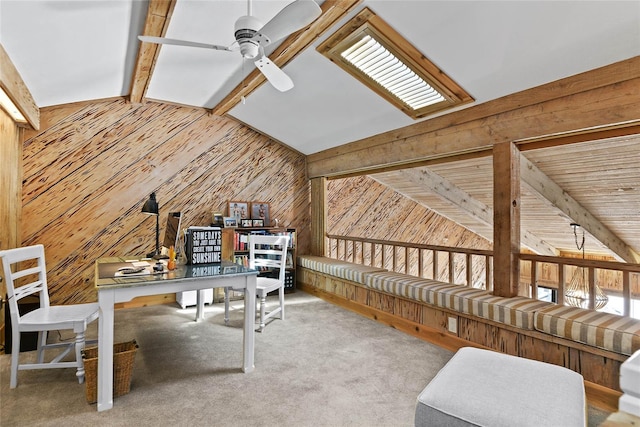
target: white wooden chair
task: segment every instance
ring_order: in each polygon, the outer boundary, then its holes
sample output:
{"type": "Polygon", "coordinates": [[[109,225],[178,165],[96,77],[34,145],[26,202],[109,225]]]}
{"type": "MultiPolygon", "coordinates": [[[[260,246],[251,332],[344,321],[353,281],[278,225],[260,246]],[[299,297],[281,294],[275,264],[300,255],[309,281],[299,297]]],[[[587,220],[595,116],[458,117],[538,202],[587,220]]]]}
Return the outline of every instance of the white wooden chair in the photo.
{"type": "MultiPolygon", "coordinates": [[[[257,235],[251,234],[249,237],[249,267],[255,269],[262,271],[269,271],[271,276],[277,271],[277,277],[260,277],[257,278],[256,305],[259,299],[260,308],[259,333],[264,329],[267,320],[279,314],[281,321],[285,319],[284,299],[285,277],[287,253],[287,249],[289,240],[289,236],[271,235],[257,235]],[[279,306],[267,313],[266,310],[266,298],[267,294],[278,289],[279,301],[279,306]]],[[[228,324],[229,318],[229,288],[225,288],[225,323],[228,324]]]]}
{"type": "Polygon", "coordinates": [[[43,244],[0,251],[7,290],[12,327],[12,348],[10,378],[10,388],[16,388],[18,370],[77,367],[76,375],[81,384],[84,380],[85,371],[81,354],[85,344],[85,333],[88,324],[99,317],[99,307],[97,303],[51,306],[49,300],[44,251],[43,244]],[[20,364],[20,336],[21,332],[38,332],[37,362],[20,364]],[[49,330],[72,330],[76,335],[74,342],[46,344],[49,330]],[[19,314],[18,301],[22,298],[39,293],[40,307],[23,315],[19,314]],[[44,350],[57,347],[64,350],[49,362],[44,361],[44,350]],[[75,348],[75,361],[61,361],[70,351],[75,348]]]}

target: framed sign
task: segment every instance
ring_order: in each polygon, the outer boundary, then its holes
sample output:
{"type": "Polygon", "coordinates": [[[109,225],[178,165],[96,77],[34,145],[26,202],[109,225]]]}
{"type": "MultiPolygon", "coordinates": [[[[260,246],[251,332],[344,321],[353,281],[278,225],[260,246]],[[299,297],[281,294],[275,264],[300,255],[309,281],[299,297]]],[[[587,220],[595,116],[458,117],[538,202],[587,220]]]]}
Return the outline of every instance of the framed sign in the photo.
{"type": "Polygon", "coordinates": [[[220,263],[222,250],[222,233],[220,227],[189,227],[186,232],[186,248],[187,264],[192,265],[220,263]]]}

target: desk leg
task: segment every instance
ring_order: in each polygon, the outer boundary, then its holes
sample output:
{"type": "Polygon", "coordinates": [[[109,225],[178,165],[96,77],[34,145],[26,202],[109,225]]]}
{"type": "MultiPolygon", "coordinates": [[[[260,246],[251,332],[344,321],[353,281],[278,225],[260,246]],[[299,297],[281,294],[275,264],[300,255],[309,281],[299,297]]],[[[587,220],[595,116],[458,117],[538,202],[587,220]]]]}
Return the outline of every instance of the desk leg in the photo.
{"type": "Polygon", "coordinates": [[[206,292],[202,289],[195,291],[197,292],[196,311],[196,315],[195,322],[204,320],[204,303],[205,297],[204,292],[206,292]]]}
{"type": "Polygon", "coordinates": [[[99,312],[98,351],[97,404],[97,411],[104,411],[113,408],[113,355],[114,333],[114,312],[115,294],[114,290],[102,290],[98,292],[99,312]]]}
{"type": "Polygon", "coordinates": [[[243,344],[244,357],[243,370],[246,373],[253,372],[254,366],[255,323],[256,291],[257,275],[246,276],[246,289],[244,293],[244,310],[245,314],[243,336],[244,339],[243,344]]]}

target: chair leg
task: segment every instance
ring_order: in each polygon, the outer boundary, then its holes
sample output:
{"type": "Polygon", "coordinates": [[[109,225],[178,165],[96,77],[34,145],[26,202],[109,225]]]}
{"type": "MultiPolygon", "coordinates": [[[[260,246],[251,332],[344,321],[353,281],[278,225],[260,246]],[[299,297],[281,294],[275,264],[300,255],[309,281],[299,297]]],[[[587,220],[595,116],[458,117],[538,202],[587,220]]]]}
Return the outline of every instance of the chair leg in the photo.
{"type": "Polygon", "coordinates": [[[229,325],[229,288],[225,287],[224,290],[225,311],[225,315],[224,319],[225,325],[229,325]]]}
{"type": "Polygon", "coordinates": [[[284,295],[284,287],[282,286],[279,290],[279,296],[280,312],[280,316],[281,320],[285,320],[284,295]]]}
{"type": "Polygon", "coordinates": [[[20,332],[14,329],[12,332],[12,346],[11,361],[10,384],[10,388],[16,388],[17,384],[17,376],[19,363],[20,347],[20,339],[21,337],[20,332]]]}
{"type": "Polygon", "coordinates": [[[260,298],[260,318],[259,331],[261,332],[265,327],[266,297],[266,293],[263,293],[260,298]]]}
{"type": "Polygon", "coordinates": [[[37,355],[37,363],[43,363],[44,361],[44,352],[46,347],[48,335],[48,331],[40,331],[38,332],[37,355]]]}
{"type": "Polygon", "coordinates": [[[75,347],[75,354],[77,365],[77,370],[76,375],[80,384],[84,383],[85,376],[85,372],[84,365],[82,357],[82,351],[85,346],[85,332],[81,331],[76,334],[75,347]]]}

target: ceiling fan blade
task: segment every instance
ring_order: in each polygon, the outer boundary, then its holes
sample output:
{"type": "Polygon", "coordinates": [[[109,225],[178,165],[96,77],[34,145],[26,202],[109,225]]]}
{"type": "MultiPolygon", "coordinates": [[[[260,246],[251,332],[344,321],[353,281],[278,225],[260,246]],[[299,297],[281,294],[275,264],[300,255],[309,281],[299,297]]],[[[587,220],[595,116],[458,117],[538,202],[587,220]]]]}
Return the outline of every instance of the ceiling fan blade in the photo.
{"type": "Polygon", "coordinates": [[[139,40],[146,42],[160,44],[174,45],[183,46],[203,48],[218,50],[232,51],[232,49],[228,47],[202,43],[173,39],[159,37],[149,36],[138,36],[139,40]]]}
{"type": "Polygon", "coordinates": [[[271,61],[267,56],[263,55],[260,59],[256,60],[255,64],[258,69],[276,89],[282,92],[288,91],[294,87],[292,79],[282,70],[271,61]]]}
{"type": "Polygon", "coordinates": [[[285,7],[260,29],[251,39],[256,41],[263,47],[307,26],[320,16],[322,10],[314,0],[296,0],[285,7]]]}

